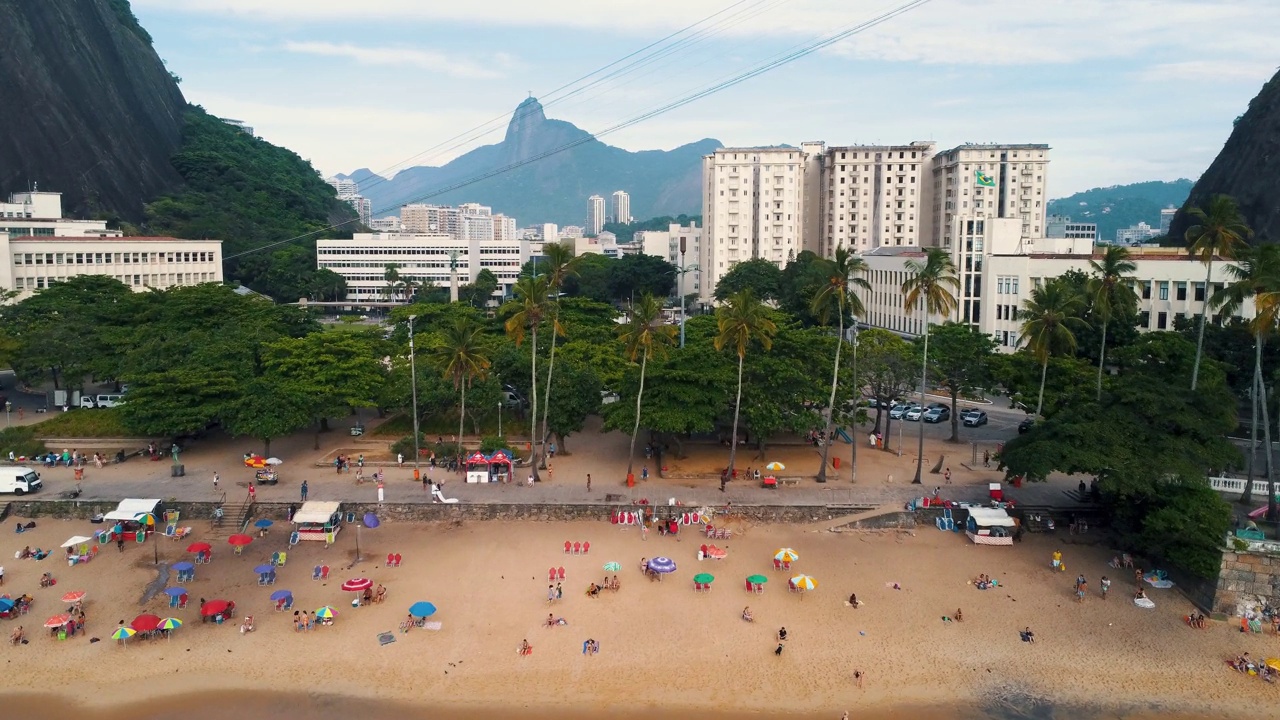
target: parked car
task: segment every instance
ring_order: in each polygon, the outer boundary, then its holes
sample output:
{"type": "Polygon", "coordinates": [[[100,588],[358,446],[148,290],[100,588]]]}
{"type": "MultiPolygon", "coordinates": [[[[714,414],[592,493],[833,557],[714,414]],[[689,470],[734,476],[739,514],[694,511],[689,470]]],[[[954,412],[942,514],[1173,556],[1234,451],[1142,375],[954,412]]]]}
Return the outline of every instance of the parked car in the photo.
{"type": "Polygon", "coordinates": [[[913,409],[919,408],[919,406],[913,403],[901,403],[891,407],[889,414],[890,418],[895,419],[902,419],[906,413],[913,409]]]}
{"type": "Polygon", "coordinates": [[[979,409],[971,408],[964,411],[961,416],[964,425],[968,427],[976,427],[987,424],[988,420],[987,413],[979,409]]]}
{"type": "Polygon", "coordinates": [[[1018,434],[1025,434],[1033,428],[1035,424],[1034,418],[1027,417],[1018,426],[1018,434]]]}
{"type": "Polygon", "coordinates": [[[920,421],[927,408],[925,408],[919,405],[914,405],[903,415],[903,419],[910,421],[920,421]]]}
{"type": "Polygon", "coordinates": [[[934,407],[930,406],[924,413],[921,418],[924,422],[931,423],[937,423],[950,420],[951,414],[948,406],[934,407]]]}

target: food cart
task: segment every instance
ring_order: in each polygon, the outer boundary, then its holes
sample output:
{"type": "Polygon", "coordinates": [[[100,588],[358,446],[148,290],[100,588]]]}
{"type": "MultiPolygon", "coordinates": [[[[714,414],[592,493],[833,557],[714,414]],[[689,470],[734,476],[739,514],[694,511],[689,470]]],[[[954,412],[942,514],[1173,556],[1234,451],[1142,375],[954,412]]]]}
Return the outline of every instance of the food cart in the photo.
{"type": "Polygon", "coordinates": [[[503,450],[497,450],[489,456],[489,462],[490,474],[494,482],[506,482],[513,479],[513,464],[512,455],[509,451],[503,450]]]}
{"type": "Polygon", "coordinates": [[[160,499],[124,499],[118,504],[117,508],[103,516],[104,521],[113,523],[113,527],[102,534],[109,536],[108,542],[118,540],[115,528],[119,528],[119,532],[125,541],[137,541],[139,532],[145,537],[155,532],[160,499]]]}
{"type": "Polygon", "coordinates": [[[473,483],[506,482],[512,479],[513,455],[509,450],[499,450],[487,455],[478,451],[470,454],[465,460],[466,476],[466,482],[473,483]]]}
{"type": "Polygon", "coordinates": [[[260,485],[276,485],[279,481],[279,476],[277,471],[272,467],[269,466],[255,470],[255,484],[260,485]]]}
{"type": "Polygon", "coordinates": [[[336,537],[341,528],[341,520],[340,503],[336,501],[309,501],[302,504],[301,508],[294,514],[292,521],[294,523],[299,540],[330,541],[336,537]]]}
{"type": "Polygon", "coordinates": [[[1017,520],[1009,516],[1005,510],[991,508],[969,507],[969,516],[966,522],[966,534],[973,543],[980,545],[1004,545],[1011,546],[1013,542],[1013,532],[1017,525],[1017,520]]]}

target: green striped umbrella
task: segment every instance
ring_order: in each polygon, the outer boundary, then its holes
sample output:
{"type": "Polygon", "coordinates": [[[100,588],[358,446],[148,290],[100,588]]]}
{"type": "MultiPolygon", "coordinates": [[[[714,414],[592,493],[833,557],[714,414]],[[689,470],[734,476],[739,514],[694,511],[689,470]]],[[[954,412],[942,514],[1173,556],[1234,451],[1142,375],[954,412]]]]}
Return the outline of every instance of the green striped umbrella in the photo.
{"type": "Polygon", "coordinates": [[[709,584],[715,580],[714,575],[707,573],[700,573],[694,576],[693,581],[699,584],[709,584]]]}

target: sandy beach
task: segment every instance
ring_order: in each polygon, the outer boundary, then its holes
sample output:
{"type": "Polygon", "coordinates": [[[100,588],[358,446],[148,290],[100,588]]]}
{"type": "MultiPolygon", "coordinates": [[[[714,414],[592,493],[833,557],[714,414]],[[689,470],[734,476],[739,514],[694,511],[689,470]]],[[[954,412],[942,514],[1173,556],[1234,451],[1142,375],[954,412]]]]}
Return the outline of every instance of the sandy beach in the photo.
{"type": "MultiPolygon", "coordinates": [[[[1133,573],[1106,568],[1111,552],[1035,536],[1012,548],[974,547],[964,536],[921,527],[913,533],[832,533],[815,526],[755,525],[730,517],[735,537],[713,542],[729,551],[725,560],[697,560],[698,548],[708,540],[687,531],[674,539],[602,522],[385,524],[361,534],[363,561],[354,565],[356,532],[347,529],[327,551],[320,542],[292,547],[275,587],[259,587],[252,568],[287,546],[282,528],[255,542],[239,558],[219,539],[212,564],[198,566],[188,609],[170,611],[164,593],[140,605],[145,587],[157,578],[153,544],[105,547],[92,563],[68,568],[56,547],[73,534],[90,534],[88,522],[41,518],[30,533],[15,534],[11,517],[0,534],[5,593],[36,597],[30,615],[0,622],[5,638],[17,623],[26,626],[29,644],[0,648],[8,671],[0,686],[14,704],[26,693],[49,693],[102,708],[127,705],[143,696],[172,710],[192,703],[181,696],[204,692],[248,702],[290,693],[327,707],[324,697],[389,701],[448,712],[562,713],[618,706],[637,713],[692,710],[839,717],[844,710],[888,716],[907,708],[933,707],[941,715],[1028,699],[1116,712],[1167,712],[1208,717],[1243,717],[1275,703],[1278,688],[1227,670],[1222,660],[1248,650],[1256,659],[1280,654],[1275,635],[1242,635],[1223,622],[1197,632],[1181,622],[1190,605],[1176,590],[1149,590],[1157,609],[1141,610],[1132,605],[1133,573]],[[88,633],[60,642],[41,628],[46,618],[65,609],[59,598],[69,590],[87,590],[88,633]],[[116,625],[146,612],[185,621],[171,640],[133,641],[123,646],[108,639],[116,625]],[[267,595],[278,589],[293,590],[299,610],[331,605],[339,611],[335,625],[297,634],[288,613],[276,613],[267,595]],[[256,632],[242,636],[238,620],[220,626],[199,623],[198,600],[228,598],[256,619],[256,632]],[[386,603],[353,609],[342,580],[364,576],[388,588],[386,603]],[[409,605],[421,599],[436,604],[439,630],[397,631],[409,605]],[[660,582],[644,579],[638,566],[641,557],[670,556],[679,568],[660,582]],[[587,584],[603,579],[608,561],[619,561],[621,590],[587,598],[587,584]],[[547,606],[548,568],[565,567],[563,599],[547,606]],[[817,578],[816,591],[787,593],[787,576],[802,572],[817,578]],[[791,546],[800,556],[790,573],[772,568],[773,552],[791,546]],[[56,549],[46,561],[15,560],[14,553],[25,545],[56,549]],[[1094,591],[1084,604],[1074,602],[1075,574],[1084,573],[1094,591]],[[757,572],[770,578],[760,596],[744,592],[744,578],[757,572]],[[716,576],[711,593],[694,593],[691,578],[702,571],[716,576]],[[1000,589],[978,590],[967,582],[982,572],[1000,579],[1000,589]],[[589,555],[565,556],[564,541],[590,541],[589,555]],[[1114,580],[1112,597],[1103,601],[1095,589],[1104,573],[1114,580]],[[1050,572],[1050,554],[1061,547],[1068,572],[1050,572]],[[332,568],[328,582],[310,579],[317,563],[332,568]],[[59,581],[54,588],[38,588],[39,575],[47,570],[59,581]],[[789,638],[779,656],[775,633],[785,625],[789,638]],[[384,567],[389,551],[403,555],[402,567],[384,567]],[[587,638],[599,642],[599,654],[582,654],[587,638]],[[547,613],[566,619],[567,625],[547,628],[547,613]],[[1018,631],[1031,626],[1036,643],[1021,642],[1018,631]],[[523,638],[534,648],[528,657],[516,653],[523,638]],[[395,643],[379,645],[382,632],[394,633],[395,643]],[[743,607],[750,606],[756,622],[741,620],[743,607]],[[849,593],[857,593],[861,607],[848,607],[849,593]],[[866,674],[861,689],[854,682],[855,669],[866,674]],[[964,622],[944,622],[959,609],[964,622]]],[[[188,560],[187,543],[158,539],[161,562],[188,560]]]]}

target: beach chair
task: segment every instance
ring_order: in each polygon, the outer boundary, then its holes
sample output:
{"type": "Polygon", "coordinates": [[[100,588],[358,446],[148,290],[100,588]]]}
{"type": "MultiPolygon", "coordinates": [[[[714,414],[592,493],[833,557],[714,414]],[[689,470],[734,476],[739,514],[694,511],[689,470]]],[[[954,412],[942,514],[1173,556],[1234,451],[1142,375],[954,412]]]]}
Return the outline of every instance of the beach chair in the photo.
{"type": "Polygon", "coordinates": [[[327,580],[329,575],[330,570],[329,566],[326,565],[321,568],[321,580],[327,580]]]}
{"type": "Polygon", "coordinates": [[[783,561],[782,564],[782,569],[785,570],[790,570],[791,568],[791,562],[789,561],[783,561]]]}
{"type": "Polygon", "coordinates": [[[270,564],[277,567],[280,563],[280,552],[274,552],[271,557],[270,564]]]}
{"type": "Polygon", "coordinates": [[[169,523],[165,528],[162,534],[166,537],[170,538],[174,537],[177,531],[176,523],[169,523]]]}
{"type": "Polygon", "coordinates": [[[264,573],[259,575],[258,580],[258,586],[264,586],[268,584],[268,574],[264,573]]]}
{"type": "Polygon", "coordinates": [[[319,580],[321,577],[322,567],[318,565],[313,567],[313,575],[312,580],[319,580]]]}
{"type": "Polygon", "coordinates": [[[708,549],[708,547],[706,544],[702,544],[699,549],[702,557],[706,557],[708,549]]]}
{"type": "Polygon", "coordinates": [[[566,572],[564,567],[559,567],[557,571],[557,579],[561,581],[566,580],[566,572]]]}
{"type": "Polygon", "coordinates": [[[284,605],[283,610],[289,610],[293,608],[293,597],[289,596],[286,600],[284,605]]]}
{"type": "Polygon", "coordinates": [[[571,554],[572,545],[571,541],[565,541],[564,546],[564,554],[571,554]]]}
{"type": "Polygon", "coordinates": [[[275,585],[277,578],[277,572],[273,571],[267,574],[267,585],[275,585]]]}
{"type": "Polygon", "coordinates": [[[774,558],[773,563],[775,570],[781,570],[782,568],[782,563],[779,559],[775,559],[774,558]]]}
{"type": "Polygon", "coordinates": [[[582,554],[589,554],[590,543],[588,542],[583,542],[582,547],[582,554]]]}
{"type": "Polygon", "coordinates": [[[388,553],[386,560],[386,567],[394,567],[394,553],[388,553]]]}
{"type": "Polygon", "coordinates": [[[287,551],[281,551],[278,553],[279,557],[277,564],[276,562],[277,567],[284,567],[287,561],[287,551]]]}
{"type": "Polygon", "coordinates": [[[170,596],[169,601],[169,608],[177,608],[180,600],[178,596],[170,596]]]}
{"type": "Polygon", "coordinates": [[[179,528],[176,528],[175,532],[171,535],[169,537],[174,540],[181,540],[187,538],[192,531],[192,527],[183,527],[179,528]]]}
{"type": "Polygon", "coordinates": [[[182,609],[186,608],[189,601],[189,595],[184,594],[179,597],[178,609],[182,609]]]}
{"type": "Polygon", "coordinates": [[[714,539],[716,531],[713,525],[706,525],[704,531],[705,537],[710,539],[714,539]]]}
{"type": "Polygon", "coordinates": [[[394,567],[400,567],[402,560],[402,556],[399,552],[394,555],[394,567]]]}
{"type": "Polygon", "coordinates": [[[236,545],[233,552],[237,556],[241,556],[244,546],[242,545],[236,545]]]}
{"type": "Polygon", "coordinates": [[[554,582],[557,576],[557,568],[553,567],[549,569],[549,581],[554,582]]]}

